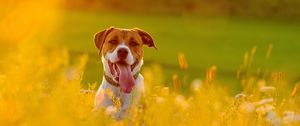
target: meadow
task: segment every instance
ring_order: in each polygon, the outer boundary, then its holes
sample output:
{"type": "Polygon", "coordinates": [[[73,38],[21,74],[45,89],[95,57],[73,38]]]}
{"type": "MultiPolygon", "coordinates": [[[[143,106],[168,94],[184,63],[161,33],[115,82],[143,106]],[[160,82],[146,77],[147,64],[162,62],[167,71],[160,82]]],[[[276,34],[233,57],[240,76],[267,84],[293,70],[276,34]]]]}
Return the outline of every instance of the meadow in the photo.
{"type": "MultiPolygon", "coordinates": [[[[295,125],[299,125],[300,121],[299,106],[299,91],[300,85],[299,81],[294,83],[289,83],[283,72],[272,72],[266,76],[262,76],[258,73],[247,70],[241,71],[239,77],[241,89],[240,93],[232,95],[228,93],[234,88],[227,86],[223,86],[217,80],[218,72],[215,66],[210,68],[206,71],[206,76],[203,80],[195,79],[190,84],[181,83],[185,80],[177,76],[173,76],[172,86],[166,86],[163,81],[163,70],[160,66],[152,65],[144,68],[142,72],[145,78],[146,91],[140,105],[133,108],[129,111],[127,118],[121,121],[116,121],[106,115],[115,110],[109,110],[93,111],[93,104],[96,87],[100,83],[84,83],[82,81],[89,58],[89,54],[81,54],[73,58],[69,51],[58,49],[48,49],[35,43],[30,42],[16,46],[1,58],[1,64],[0,89],[1,93],[0,106],[0,125],[28,125],[32,126],[37,125],[89,125],[116,126],[137,125],[176,125],[181,126],[185,125],[189,126],[208,125],[216,126],[223,125],[227,126],[236,125],[264,125],[268,126],[295,125]],[[181,93],[184,87],[189,93],[181,93]]],[[[180,58],[180,62],[182,69],[186,66],[184,58],[180,58]]],[[[250,60],[243,64],[244,68],[248,68],[250,60]]]]}
{"type": "Polygon", "coordinates": [[[191,15],[159,15],[127,14],[108,11],[96,12],[73,10],[57,10],[55,3],[49,1],[37,6],[35,1],[20,6],[12,11],[0,11],[0,50],[0,125],[6,126],[13,125],[27,126],[54,125],[90,125],[113,126],[141,125],[158,126],[193,126],[206,125],[217,126],[221,125],[230,126],[251,125],[274,126],[289,126],[300,125],[300,94],[299,67],[300,29],[299,24],[295,22],[274,21],[266,19],[227,17],[199,17],[191,15]],[[93,34],[110,26],[131,28],[139,27],[150,33],[156,42],[158,50],[145,48],[145,64],[141,72],[144,76],[146,88],[145,95],[140,104],[129,111],[127,118],[121,121],[115,121],[107,115],[115,110],[93,111],[95,93],[101,81],[102,71],[102,65],[93,41],[93,34]],[[6,16],[4,12],[11,12],[6,16]]]}
{"type": "Polygon", "coordinates": [[[258,69],[286,72],[289,74],[290,80],[295,81],[298,77],[300,69],[298,66],[300,62],[299,56],[297,52],[300,47],[300,28],[298,23],[273,21],[254,19],[246,19],[223,17],[197,17],[189,15],[176,16],[158,15],[145,15],[123,14],[111,12],[93,13],[81,11],[67,11],[64,13],[62,26],[56,31],[59,31],[54,42],[50,39],[52,45],[69,49],[72,53],[89,52],[91,60],[88,63],[86,74],[83,81],[92,83],[99,80],[102,72],[102,68],[99,62],[100,57],[97,55],[97,51],[93,42],[93,36],[96,32],[111,26],[129,28],[137,27],[142,28],[150,33],[153,37],[158,47],[158,50],[145,48],[145,65],[154,64],[159,64],[163,69],[165,76],[165,83],[169,83],[172,79],[172,75],[175,73],[183,75],[182,73],[189,74],[189,82],[194,78],[205,77],[206,69],[212,66],[217,66],[220,75],[219,79],[224,80],[225,85],[230,85],[234,87],[238,87],[238,82],[236,78],[236,72],[244,61],[244,55],[251,52],[252,48],[256,48],[255,56],[252,62],[253,68],[258,69]],[[188,62],[189,68],[183,72],[178,68],[178,53],[184,53],[188,62]],[[271,54],[268,58],[268,50],[271,54]]]}

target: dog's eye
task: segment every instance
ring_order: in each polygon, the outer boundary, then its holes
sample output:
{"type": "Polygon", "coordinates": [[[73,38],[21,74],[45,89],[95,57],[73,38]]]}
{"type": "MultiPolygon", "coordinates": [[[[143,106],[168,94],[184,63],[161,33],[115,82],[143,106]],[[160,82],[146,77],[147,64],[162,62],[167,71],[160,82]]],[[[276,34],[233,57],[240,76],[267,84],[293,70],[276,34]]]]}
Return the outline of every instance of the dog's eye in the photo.
{"type": "Polygon", "coordinates": [[[109,43],[112,44],[118,44],[118,41],[116,40],[110,40],[109,43]]]}
{"type": "Polygon", "coordinates": [[[138,46],[139,44],[138,43],[134,41],[130,41],[129,45],[132,46],[138,46]]]}

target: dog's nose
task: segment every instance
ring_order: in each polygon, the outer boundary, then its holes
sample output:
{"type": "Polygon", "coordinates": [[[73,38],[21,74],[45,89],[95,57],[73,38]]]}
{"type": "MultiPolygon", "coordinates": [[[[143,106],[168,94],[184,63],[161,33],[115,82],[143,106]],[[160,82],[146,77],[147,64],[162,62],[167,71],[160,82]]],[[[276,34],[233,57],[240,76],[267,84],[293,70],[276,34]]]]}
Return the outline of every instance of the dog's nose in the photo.
{"type": "Polygon", "coordinates": [[[126,58],[128,54],[128,50],[125,48],[120,48],[117,52],[118,58],[122,60],[126,58]]]}

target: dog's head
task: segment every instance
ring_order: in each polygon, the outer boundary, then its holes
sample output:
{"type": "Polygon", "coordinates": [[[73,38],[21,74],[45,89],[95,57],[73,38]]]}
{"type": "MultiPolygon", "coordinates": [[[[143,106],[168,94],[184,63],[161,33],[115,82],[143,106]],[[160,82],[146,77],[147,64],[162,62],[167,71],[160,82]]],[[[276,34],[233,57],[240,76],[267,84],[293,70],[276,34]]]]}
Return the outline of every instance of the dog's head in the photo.
{"type": "Polygon", "coordinates": [[[102,55],[102,60],[104,67],[105,74],[110,77],[114,79],[114,81],[118,82],[123,92],[130,93],[134,84],[134,75],[138,73],[143,63],[143,45],[147,45],[148,47],[152,47],[156,48],[152,38],[148,33],[142,30],[137,28],[131,29],[126,29],[114,28],[112,27],[99,32],[95,36],[95,43],[100,55],[102,55]]]}

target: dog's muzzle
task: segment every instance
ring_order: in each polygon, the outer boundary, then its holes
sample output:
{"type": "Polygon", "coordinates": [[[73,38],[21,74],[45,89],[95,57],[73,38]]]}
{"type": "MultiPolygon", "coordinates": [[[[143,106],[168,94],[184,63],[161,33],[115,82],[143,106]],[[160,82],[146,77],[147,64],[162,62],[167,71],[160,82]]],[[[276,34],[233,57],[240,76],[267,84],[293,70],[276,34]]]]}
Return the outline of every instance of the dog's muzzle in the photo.
{"type": "Polygon", "coordinates": [[[138,62],[135,63],[131,65],[126,64],[124,61],[120,60],[119,62],[113,63],[108,60],[108,64],[110,69],[110,71],[113,76],[113,78],[108,78],[108,76],[105,77],[106,80],[111,84],[115,86],[119,86],[123,92],[128,93],[130,93],[132,89],[135,84],[136,75],[139,75],[137,74],[133,75],[132,71],[138,63],[138,62]],[[116,81],[110,81],[114,79],[116,81]]]}
{"type": "Polygon", "coordinates": [[[119,59],[120,61],[121,59],[121,61],[126,59],[128,55],[128,49],[124,48],[120,48],[119,50],[118,48],[117,55],[119,59]]]}

